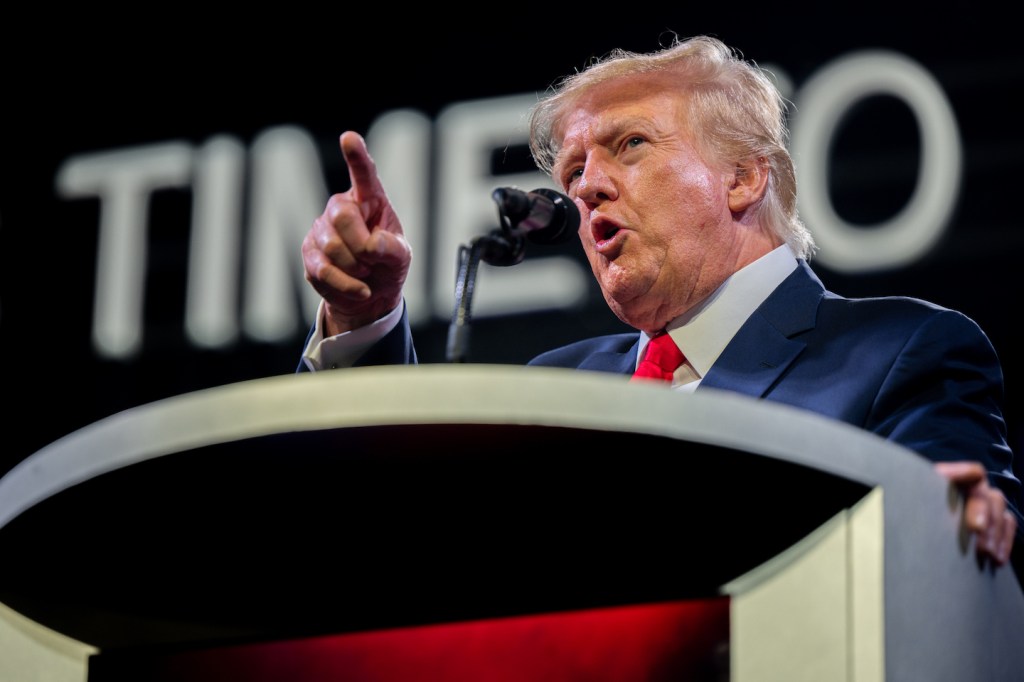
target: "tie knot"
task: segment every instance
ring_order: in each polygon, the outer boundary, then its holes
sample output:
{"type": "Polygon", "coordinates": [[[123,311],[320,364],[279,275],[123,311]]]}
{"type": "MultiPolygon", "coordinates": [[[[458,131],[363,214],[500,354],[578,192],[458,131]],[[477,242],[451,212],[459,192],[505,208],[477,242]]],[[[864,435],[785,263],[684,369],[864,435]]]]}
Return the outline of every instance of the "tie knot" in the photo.
{"type": "Polygon", "coordinates": [[[685,358],[681,351],[668,333],[663,333],[652,338],[646,347],[644,356],[633,375],[633,379],[651,379],[672,382],[675,370],[682,364],[685,358]]]}

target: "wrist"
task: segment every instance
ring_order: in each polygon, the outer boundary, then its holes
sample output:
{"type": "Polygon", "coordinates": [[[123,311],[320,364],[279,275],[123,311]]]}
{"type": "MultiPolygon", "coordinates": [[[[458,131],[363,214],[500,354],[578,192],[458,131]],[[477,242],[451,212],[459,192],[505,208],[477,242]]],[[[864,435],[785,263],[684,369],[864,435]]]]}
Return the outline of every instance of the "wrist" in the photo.
{"type": "Polygon", "coordinates": [[[349,332],[368,326],[388,315],[400,304],[401,300],[392,305],[369,305],[366,310],[356,312],[339,310],[327,302],[324,306],[323,329],[324,337],[335,336],[342,333],[349,332]]]}

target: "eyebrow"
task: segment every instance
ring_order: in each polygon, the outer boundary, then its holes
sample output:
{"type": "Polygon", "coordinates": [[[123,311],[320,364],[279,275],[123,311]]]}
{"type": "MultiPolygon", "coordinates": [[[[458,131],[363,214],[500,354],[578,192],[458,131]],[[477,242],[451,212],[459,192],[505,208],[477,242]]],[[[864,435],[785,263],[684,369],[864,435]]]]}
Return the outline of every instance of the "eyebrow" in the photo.
{"type": "MultiPolygon", "coordinates": [[[[632,128],[641,127],[650,132],[661,135],[661,129],[648,117],[631,114],[624,117],[596,126],[598,132],[596,136],[599,144],[607,146],[607,140],[617,138],[632,128]]],[[[555,154],[552,165],[553,175],[559,175],[564,165],[573,158],[573,144],[565,146],[560,146],[555,154]],[[567,154],[566,149],[571,150],[567,154]]]]}

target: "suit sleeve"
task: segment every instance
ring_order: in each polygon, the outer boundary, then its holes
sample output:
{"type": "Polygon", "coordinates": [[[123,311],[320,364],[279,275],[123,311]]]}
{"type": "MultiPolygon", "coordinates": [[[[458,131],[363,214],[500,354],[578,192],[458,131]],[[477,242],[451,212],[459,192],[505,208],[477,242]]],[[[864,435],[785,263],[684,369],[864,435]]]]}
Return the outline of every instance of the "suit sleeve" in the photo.
{"type": "Polygon", "coordinates": [[[977,460],[989,471],[990,484],[1002,490],[1018,521],[1018,536],[1024,539],[1024,518],[1022,514],[1021,483],[1013,470],[1013,454],[1008,444],[1006,425],[1003,415],[1003,376],[999,359],[989,339],[975,322],[957,311],[943,310],[927,318],[908,339],[893,363],[871,409],[868,428],[935,461],[977,460]]]}
{"type": "Polygon", "coordinates": [[[388,365],[412,365],[419,364],[407,312],[403,305],[403,310],[400,322],[383,338],[367,350],[355,363],[354,367],[388,365]]]}

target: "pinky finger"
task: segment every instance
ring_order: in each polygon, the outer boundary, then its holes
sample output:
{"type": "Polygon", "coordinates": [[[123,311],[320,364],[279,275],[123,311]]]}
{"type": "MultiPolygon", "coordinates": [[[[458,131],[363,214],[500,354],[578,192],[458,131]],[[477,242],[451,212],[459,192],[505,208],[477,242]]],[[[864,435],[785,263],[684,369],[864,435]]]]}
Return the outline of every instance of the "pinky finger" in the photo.
{"type": "Polygon", "coordinates": [[[1002,531],[996,545],[996,558],[1001,564],[1005,564],[1009,559],[1017,529],[1017,518],[1008,510],[1004,510],[1003,517],[1002,531]]]}

